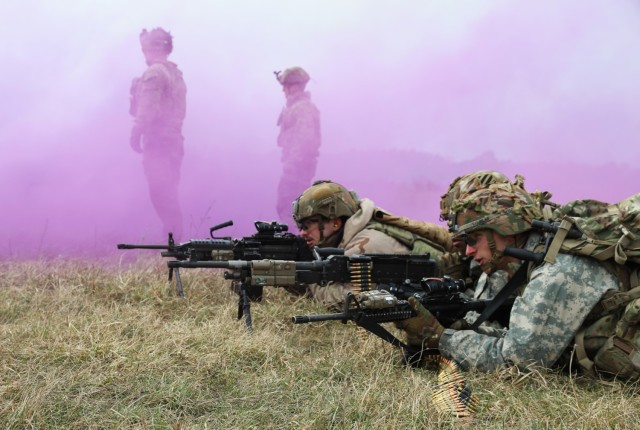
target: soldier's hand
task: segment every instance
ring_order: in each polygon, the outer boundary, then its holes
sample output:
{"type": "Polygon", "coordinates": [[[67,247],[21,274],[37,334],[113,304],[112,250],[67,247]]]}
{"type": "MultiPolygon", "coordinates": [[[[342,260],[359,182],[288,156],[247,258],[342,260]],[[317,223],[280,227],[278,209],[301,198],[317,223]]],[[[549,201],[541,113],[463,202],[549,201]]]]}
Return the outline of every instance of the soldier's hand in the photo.
{"type": "Polygon", "coordinates": [[[457,279],[465,279],[468,275],[468,271],[469,263],[463,260],[460,254],[456,252],[451,253],[446,253],[442,254],[439,258],[439,262],[440,268],[443,274],[457,279]]]}
{"type": "Polygon", "coordinates": [[[462,319],[459,319],[454,322],[448,327],[449,329],[458,330],[465,330],[469,329],[469,324],[466,320],[462,319]]]}
{"type": "Polygon", "coordinates": [[[133,127],[131,131],[130,141],[130,145],[133,150],[137,153],[141,153],[143,152],[141,144],[142,133],[139,131],[137,127],[133,127]]]}
{"type": "Polygon", "coordinates": [[[414,297],[410,297],[408,301],[410,305],[416,312],[417,316],[402,321],[398,324],[399,328],[405,330],[407,334],[407,344],[414,346],[426,346],[432,348],[437,348],[439,340],[444,328],[433,314],[429,311],[414,297]]]}

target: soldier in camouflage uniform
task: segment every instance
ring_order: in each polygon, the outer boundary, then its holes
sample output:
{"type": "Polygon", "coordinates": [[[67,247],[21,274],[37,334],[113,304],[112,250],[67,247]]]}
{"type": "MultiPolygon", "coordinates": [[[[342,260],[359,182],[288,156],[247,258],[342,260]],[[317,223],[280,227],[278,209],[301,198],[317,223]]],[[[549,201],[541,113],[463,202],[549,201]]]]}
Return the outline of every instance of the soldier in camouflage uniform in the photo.
{"type": "Polygon", "coordinates": [[[276,144],[282,149],[281,155],[282,171],[277,190],[277,211],[280,221],[287,224],[291,224],[291,204],[301,192],[310,185],[315,174],[321,141],[320,112],[312,102],[310,93],[305,88],[310,78],[306,71],[299,67],[293,67],[276,73],[277,80],[281,84],[286,100],[286,105],[282,110],[278,119],[277,124],[280,129],[276,144]]]}
{"type": "MultiPolygon", "coordinates": [[[[409,300],[422,321],[407,328],[409,343],[437,347],[443,355],[454,360],[464,367],[490,372],[509,364],[524,368],[531,364],[548,367],[564,364],[579,332],[589,324],[590,313],[606,292],[618,290],[618,279],[594,259],[568,254],[558,254],[554,264],[544,263],[532,267],[511,309],[508,328],[490,334],[467,330],[445,329],[430,312],[414,300],[409,300]]],[[[507,246],[539,251],[541,247],[541,238],[538,232],[532,230],[531,221],[542,217],[540,205],[524,188],[523,179],[519,176],[515,183],[508,182],[485,184],[477,182],[474,191],[451,203],[451,219],[455,220],[455,231],[466,240],[466,254],[472,257],[488,275],[503,269],[510,279],[524,262],[503,253],[507,246]]],[[[587,353],[592,360],[597,350],[587,348],[587,353]]]]}
{"type": "MultiPolygon", "coordinates": [[[[315,182],[293,202],[293,217],[300,231],[300,235],[305,239],[309,247],[336,247],[344,250],[344,255],[365,254],[421,254],[428,253],[436,259],[442,254],[445,248],[450,248],[450,239],[446,230],[438,226],[421,223],[435,231],[432,235],[432,240],[417,235],[401,228],[379,221],[381,214],[388,215],[367,198],[359,199],[355,193],[334,182],[322,180],[315,182]]],[[[344,300],[345,294],[350,291],[356,292],[353,285],[332,283],[326,286],[312,285],[307,286],[306,293],[316,300],[322,302],[331,308],[338,308],[344,300]]]]}
{"type": "MultiPolygon", "coordinates": [[[[466,255],[466,242],[463,237],[454,235],[452,239],[455,248],[459,254],[461,268],[456,272],[448,271],[451,276],[464,279],[466,284],[469,288],[465,293],[472,298],[479,300],[492,300],[509,280],[508,273],[503,270],[497,270],[489,275],[483,272],[477,262],[470,256],[466,255]]],[[[455,233],[455,220],[450,209],[454,203],[477,191],[478,186],[484,187],[494,183],[509,183],[509,178],[499,172],[491,171],[479,171],[456,178],[450,185],[447,193],[441,196],[440,209],[440,220],[446,222],[450,232],[455,233]]],[[[475,311],[469,311],[464,318],[466,325],[472,324],[480,314],[475,311]]],[[[500,327],[499,323],[486,321],[479,328],[500,327]]]]}
{"type": "Polygon", "coordinates": [[[172,50],[172,36],[160,27],[150,31],[143,30],[140,36],[141,47],[148,67],[140,78],[135,78],[132,83],[130,112],[134,119],[134,124],[131,131],[130,144],[134,151],[142,154],[144,171],[147,179],[151,201],[163,224],[163,233],[172,232],[177,239],[182,235],[183,222],[178,193],[181,166],[183,157],[183,145],[182,126],[186,111],[186,86],[181,72],[173,62],[168,61],[168,57],[172,50]]]}
{"type": "MultiPolygon", "coordinates": [[[[447,193],[441,196],[440,209],[440,221],[446,222],[450,232],[454,233],[455,227],[455,222],[451,214],[451,208],[454,203],[464,197],[476,191],[476,184],[486,184],[510,182],[507,177],[497,172],[489,171],[479,171],[456,178],[450,185],[447,193]]],[[[476,285],[479,279],[486,278],[479,266],[471,257],[466,255],[466,243],[462,237],[454,235],[452,239],[453,244],[458,254],[464,269],[459,277],[465,279],[467,285],[476,285]]]]}

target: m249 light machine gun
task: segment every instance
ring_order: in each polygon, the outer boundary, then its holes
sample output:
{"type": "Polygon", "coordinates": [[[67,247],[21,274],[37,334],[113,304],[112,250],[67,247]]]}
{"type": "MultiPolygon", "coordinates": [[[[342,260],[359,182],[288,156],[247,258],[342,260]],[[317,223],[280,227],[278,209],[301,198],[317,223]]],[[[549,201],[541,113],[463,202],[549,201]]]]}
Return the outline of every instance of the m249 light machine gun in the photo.
{"type": "MultiPolygon", "coordinates": [[[[154,249],[163,250],[160,255],[179,261],[201,262],[212,261],[275,259],[281,260],[308,261],[313,260],[313,255],[302,237],[287,232],[289,226],[273,222],[269,223],[261,221],[255,222],[256,233],[250,236],[241,238],[221,237],[214,237],[214,231],[233,225],[233,221],[228,221],[210,228],[211,239],[194,239],[176,245],[172,233],[168,233],[168,245],[146,245],[118,244],[117,249],[154,249]]],[[[171,282],[175,269],[177,293],[181,297],[185,297],[178,267],[169,267],[169,278],[171,282]]],[[[262,286],[257,286],[248,290],[249,298],[254,301],[260,301],[262,297],[262,286]]]]}
{"type": "Polygon", "coordinates": [[[169,268],[218,268],[227,269],[223,277],[236,281],[240,285],[238,306],[238,320],[244,315],[247,327],[251,329],[252,325],[248,292],[250,288],[267,286],[280,287],[288,287],[303,284],[316,284],[325,285],[330,282],[351,283],[355,290],[367,291],[381,284],[391,287],[406,283],[418,282],[423,278],[437,275],[437,264],[427,255],[401,255],[391,254],[337,255],[335,250],[330,250],[331,255],[322,260],[320,252],[328,252],[314,248],[315,260],[306,262],[277,260],[191,261],[168,261],[169,268]]]}

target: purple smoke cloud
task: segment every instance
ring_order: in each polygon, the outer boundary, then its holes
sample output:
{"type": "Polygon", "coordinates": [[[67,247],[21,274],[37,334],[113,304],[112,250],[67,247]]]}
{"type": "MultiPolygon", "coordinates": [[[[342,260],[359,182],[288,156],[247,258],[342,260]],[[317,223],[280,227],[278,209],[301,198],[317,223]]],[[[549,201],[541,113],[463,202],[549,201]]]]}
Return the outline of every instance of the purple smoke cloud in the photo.
{"type": "Polygon", "coordinates": [[[0,233],[0,258],[64,255],[98,256],[116,252],[116,242],[166,242],[160,223],[152,209],[139,156],[129,149],[128,91],[131,80],[145,69],[137,38],[142,28],[165,27],[174,35],[174,52],[170,58],[182,68],[188,86],[183,177],[180,185],[187,238],[207,237],[210,226],[233,218],[235,225],[219,233],[236,236],[252,233],[254,220],[276,220],[275,191],[280,170],[276,121],[285,99],[271,72],[299,64],[313,76],[308,88],[322,115],[323,143],[316,177],[337,180],[391,212],[437,223],[439,197],[456,176],[478,169],[497,169],[513,177],[516,172],[526,176],[528,189],[550,190],[559,204],[582,197],[614,202],[638,192],[640,122],[640,57],[633,55],[640,40],[640,7],[633,1],[576,0],[561,2],[405,2],[401,6],[382,1],[268,2],[135,2],[114,1],[102,4],[11,0],[0,5],[0,27],[4,43],[0,143],[0,201],[5,202],[0,233]]]}

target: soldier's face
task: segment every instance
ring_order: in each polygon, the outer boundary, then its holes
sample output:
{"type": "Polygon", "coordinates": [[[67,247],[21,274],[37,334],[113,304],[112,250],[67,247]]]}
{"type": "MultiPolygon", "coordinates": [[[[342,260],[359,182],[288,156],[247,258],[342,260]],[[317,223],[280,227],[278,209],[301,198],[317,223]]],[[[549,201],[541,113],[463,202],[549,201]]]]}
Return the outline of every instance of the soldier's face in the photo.
{"type": "Polygon", "coordinates": [[[492,234],[494,242],[495,242],[496,250],[501,251],[511,243],[504,236],[486,229],[484,230],[480,230],[470,233],[466,237],[466,247],[465,251],[466,255],[471,257],[483,268],[491,266],[488,263],[492,260],[493,254],[489,244],[488,235],[492,234]]]}
{"type": "Polygon", "coordinates": [[[321,238],[320,225],[323,224],[323,219],[319,216],[313,216],[305,219],[300,222],[298,226],[300,232],[300,236],[306,241],[308,247],[312,247],[317,245],[321,238]]]}
{"type": "Polygon", "coordinates": [[[329,237],[339,230],[339,225],[337,225],[335,221],[324,219],[319,216],[313,216],[302,220],[298,226],[300,231],[300,236],[305,240],[308,247],[318,246],[323,239],[329,237]]]}

